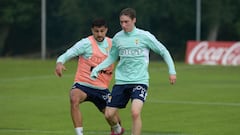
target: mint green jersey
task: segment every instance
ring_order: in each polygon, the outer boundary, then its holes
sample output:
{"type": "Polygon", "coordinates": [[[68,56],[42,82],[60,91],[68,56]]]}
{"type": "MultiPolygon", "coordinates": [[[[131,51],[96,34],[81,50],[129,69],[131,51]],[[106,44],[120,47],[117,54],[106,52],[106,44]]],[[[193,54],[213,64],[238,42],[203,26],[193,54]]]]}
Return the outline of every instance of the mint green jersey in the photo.
{"type": "Polygon", "coordinates": [[[112,48],[111,48],[109,57],[98,66],[97,66],[95,70],[98,71],[105,68],[119,59],[119,61],[116,67],[115,74],[115,84],[144,84],[148,85],[149,83],[149,75],[148,71],[149,59],[149,54],[150,50],[151,50],[158,54],[162,56],[165,62],[167,63],[169,71],[169,74],[176,74],[176,73],[173,60],[165,46],[156,39],[152,34],[147,31],[142,30],[134,27],[133,31],[129,32],[124,32],[123,30],[117,33],[113,38],[112,43],[113,43],[112,48]]]}

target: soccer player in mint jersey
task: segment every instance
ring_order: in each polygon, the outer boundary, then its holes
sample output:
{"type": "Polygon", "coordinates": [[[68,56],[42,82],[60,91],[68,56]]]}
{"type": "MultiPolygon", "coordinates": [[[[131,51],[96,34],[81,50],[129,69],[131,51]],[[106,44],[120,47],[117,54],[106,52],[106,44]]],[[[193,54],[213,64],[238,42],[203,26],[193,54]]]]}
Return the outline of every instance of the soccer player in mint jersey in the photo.
{"type": "Polygon", "coordinates": [[[174,84],[176,81],[176,73],[174,63],[172,58],[165,46],[156,39],[152,34],[147,31],[135,27],[136,19],[136,13],[134,9],[130,8],[125,8],[120,13],[120,24],[122,28],[121,32],[116,33],[112,40],[113,44],[108,58],[103,61],[103,62],[93,69],[91,76],[93,78],[98,78],[100,71],[113,63],[119,59],[118,65],[115,70],[115,85],[114,85],[111,93],[111,97],[108,102],[106,107],[105,116],[113,125],[118,126],[117,120],[114,116],[119,108],[125,108],[129,100],[131,99],[132,135],[140,135],[142,127],[141,113],[144,101],[146,100],[147,93],[149,82],[149,75],[148,71],[149,59],[149,51],[151,50],[158,54],[162,56],[168,67],[169,71],[169,78],[170,84],[174,84]]]}
{"type": "MultiPolygon", "coordinates": [[[[71,114],[76,133],[76,135],[83,135],[83,124],[81,112],[79,108],[80,104],[86,101],[92,102],[98,109],[98,110],[104,114],[108,98],[110,94],[108,89],[112,76],[113,65],[111,64],[102,70],[100,74],[98,79],[92,80],[90,77],[91,70],[105,59],[108,57],[108,53],[112,45],[111,39],[106,36],[108,28],[106,23],[104,19],[97,19],[92,22],[91,30],[92,35],[82,39],[69,49],[65,53],[58,57],[55,71],[57,76],[61,77],[62,73],[65,69],[64,63],[74,57],[79,57],[77,71],[75,76],[74,83],[70,92],[71,114]]],[[[115,116],[118,122],[116,123],[120,123],[120,119],[117,113],[115,116]]],[[[123,132],[123,128],[115,129],[116,130],[120,130],[120,132],[123,132]]],[[[96,125],[91,125],[94,126],[96,125]]]]}

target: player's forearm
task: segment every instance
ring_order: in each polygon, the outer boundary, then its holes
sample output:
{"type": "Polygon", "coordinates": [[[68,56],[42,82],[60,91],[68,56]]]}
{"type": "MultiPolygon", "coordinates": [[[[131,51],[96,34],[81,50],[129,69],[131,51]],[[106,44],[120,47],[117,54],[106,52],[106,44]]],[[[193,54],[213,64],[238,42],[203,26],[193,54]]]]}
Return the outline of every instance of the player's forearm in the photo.
{"type": "Polygon", "coordinates": [[[171,75],[175,75],[176,73],[175,66],[172,58],[169,52],[167,50],[162,54],[164,55],[162,55],[164,60],[168,66],[170,76],[171,75]]]}
{"type": "Polygon", "coordinates": [[[95,68],[96,71],[98,72],[108,67],[115,62],[115,59],[111,57],[109,57],[106,59],[96,67],[95,68]]]}
{"type": "Polygon", "coordinates": [[[99,71],[104,69],[108,67],[115,62],[118,58],[118,51],[116,47],[114,46],[113,45],[110,51],[109,56],[100,64],[99,64],[95,70],[99,72],[99,71]]]}
{"type": "Polygon", "coordinates": [[[76,56],[75,53],[69,52],[71,51],[66,51],[66,52],[57,58],[57,63],[61,62],[63,64],[72,58],[76,56]]]}

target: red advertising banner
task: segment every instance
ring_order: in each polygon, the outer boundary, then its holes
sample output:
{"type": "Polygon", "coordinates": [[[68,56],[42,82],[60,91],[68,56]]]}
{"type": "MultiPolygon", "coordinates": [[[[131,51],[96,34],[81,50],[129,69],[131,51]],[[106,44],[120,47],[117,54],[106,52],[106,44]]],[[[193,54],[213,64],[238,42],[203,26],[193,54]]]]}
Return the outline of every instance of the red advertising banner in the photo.
{"type": "Polygon", "coordinates": [[[187,42],[187,46],[186,53],[185,62],[189,64],[196,64],[215,65],[240,65],[240,42],[211,42],[205,41],[201,42],[193,41],[189,41],[187,42]]]}

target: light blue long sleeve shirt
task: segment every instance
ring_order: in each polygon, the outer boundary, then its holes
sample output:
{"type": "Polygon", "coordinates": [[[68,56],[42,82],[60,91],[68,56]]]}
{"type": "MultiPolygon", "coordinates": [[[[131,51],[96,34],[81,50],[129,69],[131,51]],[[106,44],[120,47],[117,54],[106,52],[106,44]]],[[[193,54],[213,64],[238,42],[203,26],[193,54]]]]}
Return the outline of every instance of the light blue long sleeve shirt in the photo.
{"type": "MultiPolygon", "coordinates": [[[[57,58],[57,62],[60,62],[64,64],[66,62],[72,58],[79,56],[83,56],[84,58],[88,58],[92,56],[92,46],[90,40],[88,38],[84,38],[82,39],[75,44],[64,53],[57,58]]],[[[98,45],[98,46],[102,53],[107,54],[106,48],[108,48],[108,43],[106,39],[106,37],[102,42],[98,42],[96,41],[98,45]]]]}
{"type": "Polygon", "coordinates": [[[148,71],[149,59],[149,54],[150,50],[151,50],[160,55],[161,55],[168,66],[169,72],[169,74],[176,74],[174,63],[172,58],[165,46],[156,39],[152,34],[147,31],[142,30],[134,27],[133,31],[129,32],[124,32],[123,30],[117,33],[113,38],[113,43],[112,48],[111,48],[109,57],[94,69],[92,74],[96,74],[101,70],[107,67],[116,61],[117,61],[119,57],[120,59],[117,66],[116,65],[115,76],[115,84],[144,84],[148,85],[149,83],[149,75],[148,71]]]}

